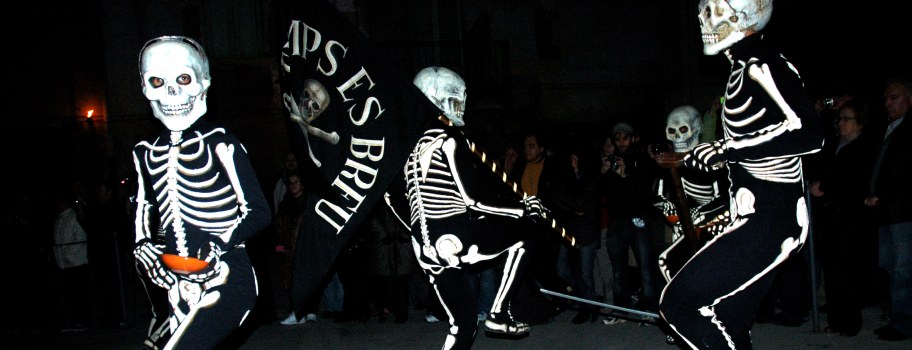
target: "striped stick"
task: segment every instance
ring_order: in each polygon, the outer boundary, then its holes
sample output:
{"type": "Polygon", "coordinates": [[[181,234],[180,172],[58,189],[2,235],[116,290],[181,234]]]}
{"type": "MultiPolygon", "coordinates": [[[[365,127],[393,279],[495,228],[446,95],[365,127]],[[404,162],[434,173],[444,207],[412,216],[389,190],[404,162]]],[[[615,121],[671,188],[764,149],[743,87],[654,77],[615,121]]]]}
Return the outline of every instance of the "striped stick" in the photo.
{"type": "MultiPolygon", "coordinates": [[[[469,143],[470,149],[491,171],[501,179],[503,183],[510,187],[512,191],[523,199],[529,197],[529,194],[519,189],[518,184],[508,179],[508,175],[499,169],[497,165],[494,161],[489,159],[484,151],[480,150],[474,142],[466,138],[469,143]]],[[[549,226],[561,235],[561,237],[568,241],[570,245],[576,247],[576,239],[566,231],[566,229],[560,226],[555,219],[545,216],[542,218],[549,221],[549,226]]],[[[452,122],[441,114],[437,119],[449,126],[453,126],[452,122]]]]}

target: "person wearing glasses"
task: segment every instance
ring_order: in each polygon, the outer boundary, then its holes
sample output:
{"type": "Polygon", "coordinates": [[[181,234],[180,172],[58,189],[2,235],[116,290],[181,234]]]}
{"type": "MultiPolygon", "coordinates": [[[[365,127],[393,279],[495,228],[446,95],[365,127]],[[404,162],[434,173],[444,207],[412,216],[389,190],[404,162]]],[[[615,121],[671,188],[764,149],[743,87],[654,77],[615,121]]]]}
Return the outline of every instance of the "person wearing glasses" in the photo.
{"type": "Polygon", "coordinates": [[[876,266],[876,237],[873,210],[863,205],[876,152],[876,141],[864,130],[868,120],[867,106],[856,99],[844,103],[838,110],[836,120],[837,134],[826,142],[821,157],[820,174],[809,182],[811,195],[819,200],[813,205],[815,230],[820,249],[827,307],[828,307],[826,333],[837,333],[844,336],[855,336],[861,329],[865,287],[873,285],[870,279],[876,266]]]}

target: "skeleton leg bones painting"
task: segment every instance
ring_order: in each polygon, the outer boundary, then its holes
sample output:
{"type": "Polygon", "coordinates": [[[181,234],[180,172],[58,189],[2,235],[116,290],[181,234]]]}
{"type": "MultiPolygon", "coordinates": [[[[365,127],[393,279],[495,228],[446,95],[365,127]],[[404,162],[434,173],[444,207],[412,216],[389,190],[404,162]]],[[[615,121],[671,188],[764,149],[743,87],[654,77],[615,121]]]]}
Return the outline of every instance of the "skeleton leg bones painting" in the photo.
{"type": "Polygon", "coordinates": [[[809,231],[808,207],[805,201],[801,156],[819,151],[823,140],[816,114],[795,68],[781,55],[766,44],[760,31],[771,18],[773,0],[702,0],[697,9],[706,55],[723,52],[731,63],[731,71],[726,85],[722,113],[724,136],[721,140],[696,145],[684,157],[684,166],[705,171],[727,167],[730,181],[729,193],[731,222],[699,250],[670,281],[663,292],[660,307],[661,314],[676,334],[678,343],[693,348],[731,349],[751,347],[750,330],[756,312],[775,276],[779,265],[803,246],[809,231]]]}

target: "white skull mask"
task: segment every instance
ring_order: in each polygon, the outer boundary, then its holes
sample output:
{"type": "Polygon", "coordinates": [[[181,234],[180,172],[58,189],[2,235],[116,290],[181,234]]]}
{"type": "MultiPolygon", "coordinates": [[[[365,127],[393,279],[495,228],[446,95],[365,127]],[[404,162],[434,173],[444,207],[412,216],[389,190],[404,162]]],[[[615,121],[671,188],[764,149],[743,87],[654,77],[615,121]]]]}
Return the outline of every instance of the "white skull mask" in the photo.
{"type": "Polygon", "coordinates": [[[773,6],[773,0],[701,0],[698,6],[698,15],[704,48],[704,54],[709,55],[714,55],[728,48],[744,38],[749,30],[755,32],[763,29],[771,17],[773,6]]]}
{"type": "Polygon", "coordinates": [[[207,58],[201,46],[189,38],[176,36],[168,36],[149,40],[141,51],[140,60],[143,93],[150,102],[154,114],[170,131],[182,131],[188,128],[207,112],[206,92],[211,83],[207,58]]]}
{"type": "Polygon", "coordinates": [[[308,114],[304,117],[309,122],[316,118],[328,108],[330,101],[329,94],[323,84],[316,80],[309,79],[305,81],[305,87],[302,95],[299,110],[308,114]]]}
{"type": "Polygon", "coordinates": [[[437,106],[441,109],[449,120],[456,126],[464,126],[464,122],[463,117],[465,109],[466,99],[466,85],[462,78],[457,74],[451,70],[441,67],[428,67],[421,70],[415,77],[413,83],[437,106]]]}
{"type": "Polygon", "coordinates": [[[698,112],[694,107],[685,105],[676,108],[669,113],[666,124],[666,138],[673,143],[674,151],[680,153],[688,152],[699,143],[700,138],[702,131],[702,119],[698,112]]]}

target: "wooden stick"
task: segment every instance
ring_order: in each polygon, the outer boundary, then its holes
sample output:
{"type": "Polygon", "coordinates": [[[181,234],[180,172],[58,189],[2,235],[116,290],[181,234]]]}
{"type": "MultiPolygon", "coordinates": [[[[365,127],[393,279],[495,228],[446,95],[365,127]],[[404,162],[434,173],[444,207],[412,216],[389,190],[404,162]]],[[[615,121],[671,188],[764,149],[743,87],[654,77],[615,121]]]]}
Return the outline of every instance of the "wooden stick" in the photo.
{"type": "Polygon", "coordinates": [[[679,171],[679,167],[682,163],[685,153],[668,152],[664,152],[656,155],[656,160],[659,165],[663,167],[669,168],[676,196],[678,217],[682,224],[685,235],[694,253],[701,247],[699,240],[699,234],[694,226],[690,215],[690,211],[679,171]]]}

